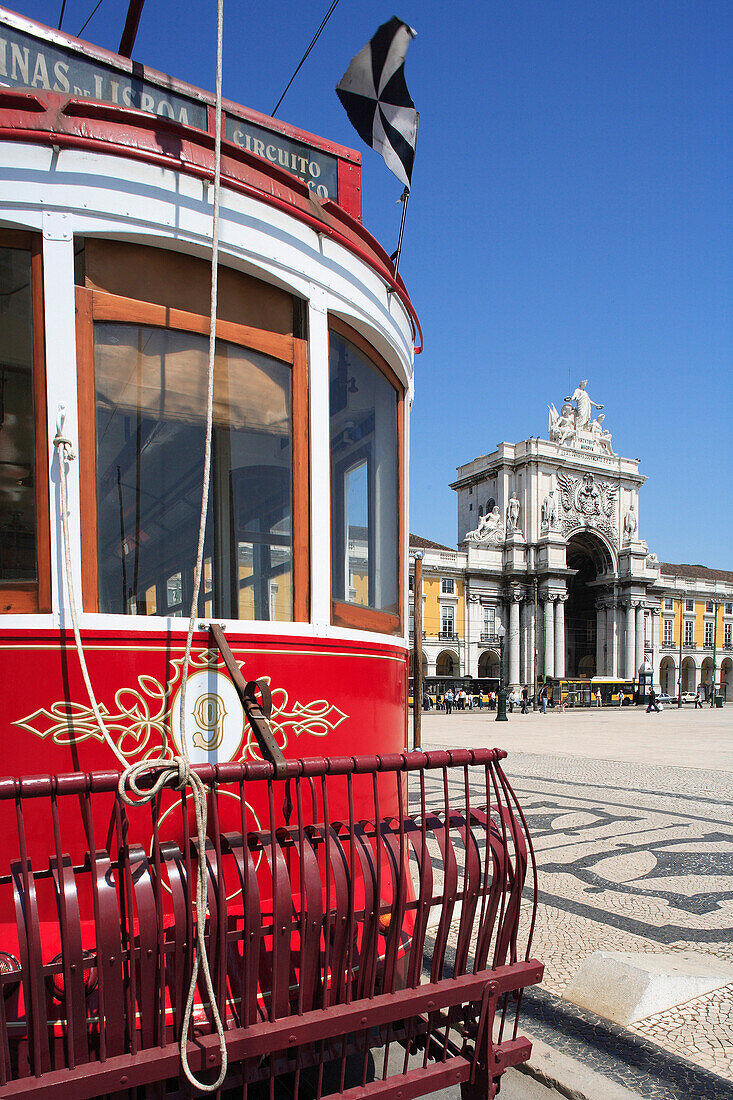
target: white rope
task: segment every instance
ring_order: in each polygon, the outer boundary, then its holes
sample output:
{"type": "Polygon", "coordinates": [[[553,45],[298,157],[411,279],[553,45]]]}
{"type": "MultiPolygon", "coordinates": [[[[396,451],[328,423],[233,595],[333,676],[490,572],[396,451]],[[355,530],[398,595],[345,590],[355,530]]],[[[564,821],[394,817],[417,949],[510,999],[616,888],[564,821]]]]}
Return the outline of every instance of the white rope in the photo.
{"type": "Polygon", "coordinates": [[[63,434],[65,410],[61,406],[54,445],[58,452],[60,472],[61,519],[63,536],[65,571],[70,614],[82,673],[94,714],[106,742],[124,768],[118,783],[119,796],[126,805],[135,806],[151,801],[168,785],[180,791],[190,787],[195,814],[198,852],[195,901],[196,923],[196,947],[181,1031],[180,1054],[183,1071],[190,1084],[201,1092],[215,1092],[221,1087],[227,1072],[228,1061],[224,1030],[214,992],[205,940],[207,905],[206,861],[207,791],[202,779],[191,769],[185,733],[186,717],[186,688],[202,573],[211,466],[214,378],[218,289],[218,252],[221,163],[222,75],[223,37],[223,0],[217,0],[216,120],[214,193],[213,212],[207,408],[204,465],[199,532],[191,606],[182,675],[180,706],[181,752],[171,760],[143,760],[130,765],[114,741],[106,726],[91,683],[78,624],[69,533],[67,466],[74,458],[71,441],[63,434]],[[203,1083],[194,1076],[188,1061],[187,1040],[194,1003],[199,970],[203,976],[219,1044],[221,1063],[219,1075],[213,1084],[203,1083]],[[138,785],[139,775],[152,770],[159,773],[152,787],[141,789],[138,785]]]}

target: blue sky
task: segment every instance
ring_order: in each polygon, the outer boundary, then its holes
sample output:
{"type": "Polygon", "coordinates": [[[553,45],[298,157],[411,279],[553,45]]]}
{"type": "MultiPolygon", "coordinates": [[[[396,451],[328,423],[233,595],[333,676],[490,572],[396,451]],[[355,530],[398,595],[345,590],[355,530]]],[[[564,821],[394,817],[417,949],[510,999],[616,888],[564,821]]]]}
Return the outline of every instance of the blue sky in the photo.
{"type": "MultiPolygon", "coordinates": [[[[648,482],[641,492],[640,533],[662,560],[733,569],[733,380],[731,376],[731,64],[733,6],[729,0],[500,0],[496,2],[403,0],[395,8],[370,0],[342,0],[280,109],[278,117],[363,151],[364,223],[391,252],[397,243],[400,186],[378,155],[362,146],[332,90],[352,58],[384,20],[396,14],[419,31],[406,60],[407,83],[422,117],[401,268],[425,332],[425,351],[416,361],[416,394],[412,423],[411,530],[441,542],[456,543],[456,500],[448,487],[458,465],[494,449],[497,442],[547,434],[547,402],[557,403],[584,377],[593,399],[603,402],[617,451],[639,459],[648,482]]],[[[270,113],[328,6],[326,1],[273,0],[256,5],[225,2],[224,95],[270,113]]],[[[205,88],[214,85],[215,4],[146,0],[134,58],[205,88]]],[[[115,50],[127,5],[120,0],[103,0],[84,37],[115,50]]],[[[22,0],[14,8],[55,26],[62,0],[22,0]]],[[[76,34],[93,6],[93,0],[67,0],[63,29],[76,34]]]]}

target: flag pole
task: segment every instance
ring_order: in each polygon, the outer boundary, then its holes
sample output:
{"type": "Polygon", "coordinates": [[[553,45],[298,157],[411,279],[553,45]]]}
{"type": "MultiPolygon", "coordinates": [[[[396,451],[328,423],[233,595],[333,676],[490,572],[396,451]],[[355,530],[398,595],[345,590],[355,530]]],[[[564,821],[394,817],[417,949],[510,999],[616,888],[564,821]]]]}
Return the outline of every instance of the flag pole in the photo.
{"type": "Polygon", "coordinates": [[[396,278],[398,272],[399,264],[407,210],[410,194],[410,189],[406,186],[399,201],[403,204],[402,214],[398,240],[397,247],[391,258],[394,262],[394,273],[396,278]]]}
{"type": "MultiPolygon", "coordinates": [[[[392,254],[391,258],[394,262],[394,273],[396,278],[398,273],[407,209],[408,204],[411,191],[410,187],[406,186],[399,201],[403,203],[403,207],[401,221],[398,240],[396,251],[392,254]]],[[[415,142],[414,151],[416,155],[417,140],[419,128],[419,112],[416,112],[415,142]]]]}

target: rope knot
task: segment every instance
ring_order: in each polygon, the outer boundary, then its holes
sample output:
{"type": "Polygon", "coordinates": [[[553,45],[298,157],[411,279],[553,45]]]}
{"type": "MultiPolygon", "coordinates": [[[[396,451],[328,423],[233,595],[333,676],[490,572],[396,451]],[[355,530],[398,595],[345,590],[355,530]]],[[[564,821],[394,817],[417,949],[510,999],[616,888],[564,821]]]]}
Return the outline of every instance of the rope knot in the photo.
{"type": "Polygon", "coordinates": [[[177,756],[171,764],[177,766],[177,781],[175,785],[175,789],[181,791],[191,784],[190,776],[191,776],[189,761],[181,756],[177,756]]]}

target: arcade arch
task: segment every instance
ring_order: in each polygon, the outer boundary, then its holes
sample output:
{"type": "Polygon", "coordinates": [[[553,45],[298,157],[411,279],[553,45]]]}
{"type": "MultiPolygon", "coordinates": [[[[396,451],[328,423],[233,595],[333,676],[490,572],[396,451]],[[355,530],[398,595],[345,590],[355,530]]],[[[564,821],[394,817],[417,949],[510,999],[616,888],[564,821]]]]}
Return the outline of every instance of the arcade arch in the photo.
{"type": "Polygon", "coordinates": [[[703,661],[701,666],[700,683],[701,694],[705,699],[709,699],[713,684],[714,668],[712,657],[706,657],[703,661]]]}
{"type": "Polygon", "coordinates": [[[478,662],[478,678],[493,678],[498,680],[500,677],[500,658],[498,653],[493,650],[486,650],[480,654],[478,662]]]}
{"type": "Polygon", "coordinates": [[[725,658],[722,662],[720,668],[720,677],[719,688],[721,696],[727,701],[733,698],[733,659],[729,658],[725,658]]]}
{"type": "Polygon", "coordinates": [[[691,691],[695,691],[696,687],[696,667],[694,658],[690,656],[683,657],[681,668],[681,690],[684,692],[691,691]]]}
{"type": "Polygon", "coordinates": [[[667,693],[671,697],[676,694],[676,668],[674,658],[670,656],[664,656],[660,664],[660,673],[659,680],[661,691],[667,693]]]}
{"type": "Polygon", "coordinates": [[[459,665],[458,655],[452,651],[444,651],[439,654],[436,663],[436,676],[441,677],[449,677],[458,675],[459,665]]]}

